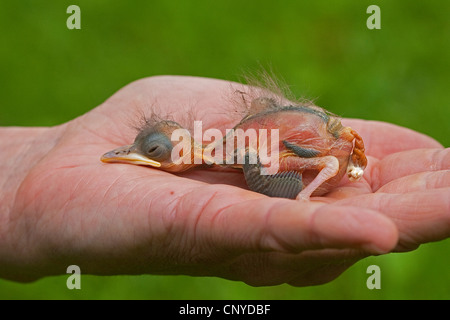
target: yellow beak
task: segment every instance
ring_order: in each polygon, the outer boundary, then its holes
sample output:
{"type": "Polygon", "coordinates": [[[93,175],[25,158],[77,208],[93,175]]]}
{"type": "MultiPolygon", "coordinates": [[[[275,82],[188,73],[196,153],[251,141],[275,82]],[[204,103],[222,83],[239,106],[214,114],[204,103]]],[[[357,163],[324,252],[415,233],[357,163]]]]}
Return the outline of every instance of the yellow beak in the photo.
{"type": "Polygon", "coordinates": [[[103,155],[100,160],[103,162],[108,163],[114,162],[131,164],[140,165],[144,165],[158,168],[161,167],[161,163],[153,160],[149,158],[138,153],[132,151],[133,149],[133,145],[126,145],[128,146],[123,146],[108,152],[103,155]]]}

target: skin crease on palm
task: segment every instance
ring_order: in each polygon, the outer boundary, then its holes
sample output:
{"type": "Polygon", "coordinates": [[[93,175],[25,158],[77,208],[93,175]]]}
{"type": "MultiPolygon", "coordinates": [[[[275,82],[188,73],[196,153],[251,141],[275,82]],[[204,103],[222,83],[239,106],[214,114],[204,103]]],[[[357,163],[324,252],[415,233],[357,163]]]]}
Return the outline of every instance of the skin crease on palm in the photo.
{"type": "MultiPolygon", "coordinates": [[[[122,164],[105,164],[98,160],[104,152],[132,142],[136,134],[131,124],[142,114],[162,111],[182,123],[184,114],[191,114],[197,120],[202,120],[204,128],[232,128],[236,121],[230,114],[226,93],[230,91],[230,83],[222,80],[187,77],[162,76],[143,79],[126,86],[97,108],[67,123],[52,128],[0,128],[2,155],[0,185],[2,189],[0,215],[0,277],[19,281],[30,281],[51,275],[64,274],[68,265],[77,264],[83,274],[184,274],[200,276],[214,276],[243,281],[252,285],[272,285],[287,283],[297,286],[316,285],[333,280],[354,263],[369,255],[413,250],[423,243],[445,239],[450,236],[450,152],[433,139],[412,130],[381,122],[345,119],[342,124],[353,127],[364,139],[369,163],[362,180],[351,183],[345,176],[340,185],[324,196],[302,202],[279,198],[270,198],[247,189],[242,173],[229,171],[195,170],[176,175],[152,168],[122,164]]],[[[233,84],[243,90],[245,86],[233,84]]]]}

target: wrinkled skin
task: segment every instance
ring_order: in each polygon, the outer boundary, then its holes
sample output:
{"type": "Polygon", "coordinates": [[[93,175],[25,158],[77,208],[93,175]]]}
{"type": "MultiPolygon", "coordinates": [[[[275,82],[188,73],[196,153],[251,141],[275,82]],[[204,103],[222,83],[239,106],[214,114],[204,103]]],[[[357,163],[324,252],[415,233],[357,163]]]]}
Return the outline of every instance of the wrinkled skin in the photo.
{"type": "Polygon", "coordinates": [[[29,281],[45,276],[65,273],[67,265],[78,264],[84,274],[180,274],[217,276],[246,282],[252,285],[271,285],[286,283],[298,286],[321,284],[332,280],[358,260],[372,254],[413,250],[423,243],[445,239],[450,235],[449,185],[450,181],[450,152],[432,139],[422,134],[387,123],[344,119],[343,124],[357,130],[364,139],[369,164],[361,181],[351,183],[345,176],[339,186],[323,197],[314,197],[305,202],[269,197],[246,190],[242,173],[196,170],[177,175],[146,167],[123,164],[105,164],[98,161],[101,154],[116,147],[131,143],[136,133],[129,125],[141,112],[151,108],[153,103],[162,110],[174,112],[174,117],[193,109],[196,119],[202,119],[204,127],[231,128],[233,122],[224,111],[228,103],[223,94],[229,87],[229,83],[218,80],[183,77],[154,77],[135,82],[125,87],[97,108],[65,124],[51,128],[0,128],[1,150],[9,155],[1,165],[0,258],[0,276],[19,281],[29,281]]]}

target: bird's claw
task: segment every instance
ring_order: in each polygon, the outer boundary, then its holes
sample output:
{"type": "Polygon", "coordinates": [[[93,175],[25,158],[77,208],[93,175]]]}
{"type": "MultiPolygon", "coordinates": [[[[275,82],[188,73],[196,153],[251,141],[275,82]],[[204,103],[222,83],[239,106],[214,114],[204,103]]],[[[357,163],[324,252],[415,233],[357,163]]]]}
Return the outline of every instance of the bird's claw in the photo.
{"type": "Polygon", "coordinates": [[[364,170],[361,167],[355,166],[351,163],[347,168],[347,174],[350,181],[359,181],[363,175],[364,174],[364,170]]]}

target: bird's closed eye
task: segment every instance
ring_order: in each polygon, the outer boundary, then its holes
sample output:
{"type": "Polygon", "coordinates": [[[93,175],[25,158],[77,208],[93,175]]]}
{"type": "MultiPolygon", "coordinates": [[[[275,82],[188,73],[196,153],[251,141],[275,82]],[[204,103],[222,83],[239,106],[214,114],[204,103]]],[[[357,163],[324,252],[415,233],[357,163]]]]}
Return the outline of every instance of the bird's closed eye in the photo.
{"type": "Polygon", "coordinates": [[[162,161],[166,160],[171,156],[171,152],[173,147],[171,142],[165,134],[161,133],[152,133],[146,136],[139,137],[138,145],[143,154],[144,154],[151,159],[157,161],[162,161]]]}
{"type": "Polygon", "coordinates": [[[149,151],[148,149],[148,153],[152,153],[156,151],[159,147],[160,146],[156,146],[152,147],[149,151]]]}

